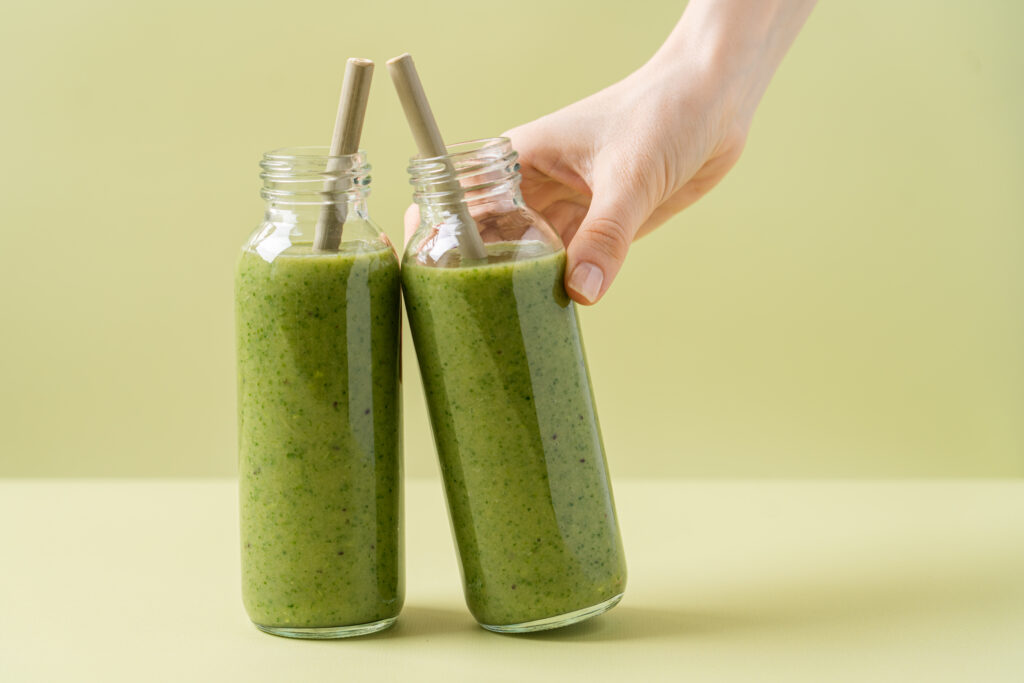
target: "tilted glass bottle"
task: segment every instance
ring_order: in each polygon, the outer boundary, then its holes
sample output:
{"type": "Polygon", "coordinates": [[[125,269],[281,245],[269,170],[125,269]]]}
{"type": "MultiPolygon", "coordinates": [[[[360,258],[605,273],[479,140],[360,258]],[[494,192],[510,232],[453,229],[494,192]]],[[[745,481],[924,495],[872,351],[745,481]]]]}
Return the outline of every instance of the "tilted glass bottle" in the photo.
{"type": "Polygon", "coordinates": [[[446,157],[412,159],[410,170],[421,221],[403,256],[402,278],[406,304],[421,371],[469,608],[481,626],[498,632],[523,632],[563,626],[601,613],[618,603],[625,587],[626,569],[594,399],[575,309],[563,286],[566,256],[560,239],[544,220],[525,205],[520,194],[517,155],[506,138],[450,146],[446,157]],[[484,250],[472,259],[470,230],[478,232],[484,250]]]}

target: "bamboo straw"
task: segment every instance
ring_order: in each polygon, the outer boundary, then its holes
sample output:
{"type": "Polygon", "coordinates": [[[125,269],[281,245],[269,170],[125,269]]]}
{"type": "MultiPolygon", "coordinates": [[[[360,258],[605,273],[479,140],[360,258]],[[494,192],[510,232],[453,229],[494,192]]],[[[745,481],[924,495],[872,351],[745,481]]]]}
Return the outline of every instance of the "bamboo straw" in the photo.
{"type": "MultiPolygon", "coordinates": [[[[337,178],[331,176],[340,170],[338,157],[356,153],[358,149],[374,67],[374,63],[369,59],[351,58],[347,62],[335,125],[332,137],[326,171],[328,177],[324,185],[324,192],[336,196],[349,188],[338,186],[337,178]]],[[[344,223],[347,217],[347,203],[343,197],[340,204],[326,203],[321,207],[321,211],[315,230],[314,251],[336,251],[340,245],[344,223]]]]}
{"type": "Polygon", "coordinates": [[[460,250],[464,259],[473,260],[483,260],[488,257],[478,229],[466,206],[461,186],[455,176],[455,169],[447,155],[447,150],[432,112],[410,54],[405,53],[388,61],[387,66],[421,156],[427,158],[440,157],[445,165],[448,179],[441,183],[443,189],[453,193],[456,199],[456,212],[463,226],[457,234],[460,250]]]}

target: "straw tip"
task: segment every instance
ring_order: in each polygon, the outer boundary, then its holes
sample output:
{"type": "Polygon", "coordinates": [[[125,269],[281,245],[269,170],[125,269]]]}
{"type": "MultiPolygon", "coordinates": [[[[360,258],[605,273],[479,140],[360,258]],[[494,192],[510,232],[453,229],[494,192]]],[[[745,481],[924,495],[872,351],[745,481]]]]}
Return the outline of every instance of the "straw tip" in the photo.
{"type": "Polygon", "coordinates": [[[387,61],[387,66],[395,65],[406,61],[410,61],[412,58],[411,53],[406,52],[387,61]]]}
{"type": "Polygon", "coordinates": [[[353,57],[348,59],[347,63],[353,67],[364,68],[374,67],[374,62],[370,59],[353,57]]]}

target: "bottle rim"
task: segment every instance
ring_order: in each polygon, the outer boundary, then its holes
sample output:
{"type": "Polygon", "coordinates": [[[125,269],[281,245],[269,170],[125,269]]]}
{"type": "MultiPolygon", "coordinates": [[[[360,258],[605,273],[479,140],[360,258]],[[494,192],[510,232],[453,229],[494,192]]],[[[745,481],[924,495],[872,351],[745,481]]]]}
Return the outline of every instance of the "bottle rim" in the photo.
{"type": "Polygon", "coordinates": [[[329,147],[321,145],[312,145],[308,146],[296,146],[277,148],[264,153],[260,165],[265,168],[269,165],[275,168],[287,168],[284,164],[291,162],[300,162],[304,168],[311,168],[317,166],[322,160],[326,169],[328,160],[335,169],[349,171],[358,170],[368,165],[367,153],[363,148],[349,155],[328,155],[329,147]]]}
{"type": "Polygon", "coordinates": [[[422,165],[446,158],[454,161],[466,159],[486,150],[499,150],[505,147],[510,147],[511,143],[510,137],[500,137],[481,138],[453,143],[446,145],[446,154],[428,157],[418,154],[410,158],[410,167],[422,165]]]}

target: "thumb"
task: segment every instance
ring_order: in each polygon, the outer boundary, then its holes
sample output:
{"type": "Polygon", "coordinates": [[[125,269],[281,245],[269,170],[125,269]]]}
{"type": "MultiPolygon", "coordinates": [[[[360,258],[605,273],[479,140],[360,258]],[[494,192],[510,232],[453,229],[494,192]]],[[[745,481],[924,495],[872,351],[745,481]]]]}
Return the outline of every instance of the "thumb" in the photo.
{"type": "Polygon", "coordinates": [[[570,296],[579,303],[589,305],[597,302],[606,292],[622,266],[631,244],[641,225],[651,213],[646,201],[636,193],[627,193],[619,188],[631,186],[618,179],[595,186],[590,207],[578,230],[572,238],[567,248],[566,288],[570,296]]]}

